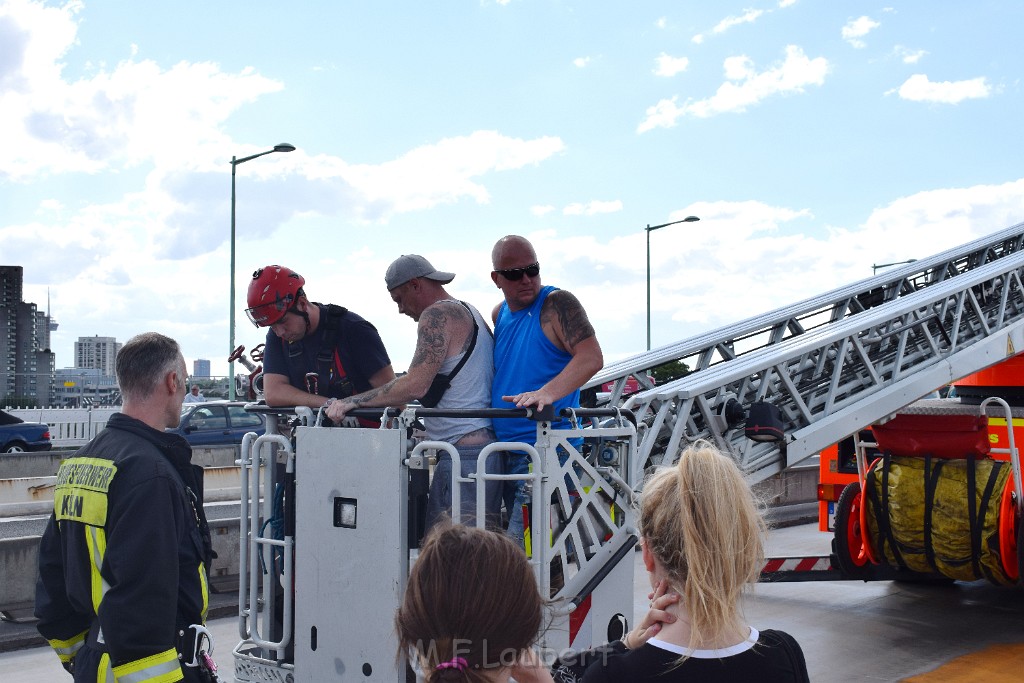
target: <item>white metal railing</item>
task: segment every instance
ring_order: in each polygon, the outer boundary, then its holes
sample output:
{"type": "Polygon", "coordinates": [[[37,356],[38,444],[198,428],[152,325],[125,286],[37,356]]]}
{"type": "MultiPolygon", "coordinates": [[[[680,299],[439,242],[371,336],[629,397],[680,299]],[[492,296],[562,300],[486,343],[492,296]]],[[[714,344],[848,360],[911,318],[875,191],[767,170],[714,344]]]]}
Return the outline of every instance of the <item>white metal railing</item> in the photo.
{"type": "Polygon", "coordinates": [[[84,445],[94,437],[104,428],[109,417],[120,409],[116,407],[86,408],[18,408],[5,411],[27,422],[38,422],[48,424],[50,428],[51,442],[54,447],[71,447],[84,445]]]}

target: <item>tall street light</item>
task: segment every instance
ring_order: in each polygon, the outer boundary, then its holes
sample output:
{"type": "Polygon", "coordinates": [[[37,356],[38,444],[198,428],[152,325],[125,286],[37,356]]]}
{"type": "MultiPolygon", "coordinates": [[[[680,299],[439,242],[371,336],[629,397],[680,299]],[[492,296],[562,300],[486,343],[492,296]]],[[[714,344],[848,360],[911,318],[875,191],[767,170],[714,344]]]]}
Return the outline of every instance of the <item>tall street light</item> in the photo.
{"type": "Polygon", "coordinates": [[[700,218],[692,215],[680,220],[653,226],[648,224],[645,229],[646,233],[647,251],[647,277],[646,286],[647,304],[646,308],[647,314],[647,350],[651,350],[651,268],[650,245],[650,233],[655,230],[681,223],[697,222],[700,218]]]}
{"type": "MultiPolygon", "coordinates": [[[[266,151],[241,158],[232,157],[231,164],[231,217],[230,240],[230,277],[229,346],[228,352],[230,357],[235,348],[235,246],[236,192],[235,187],[236,169],[238,165],[259,157],[276,152],[291,152],[296,149],[294,145],[287,143],[281,143],[266,151]]],[[[233,402],[236,398],[234,367],[234,362],[229,362],[229,397],[233,402]]]]}

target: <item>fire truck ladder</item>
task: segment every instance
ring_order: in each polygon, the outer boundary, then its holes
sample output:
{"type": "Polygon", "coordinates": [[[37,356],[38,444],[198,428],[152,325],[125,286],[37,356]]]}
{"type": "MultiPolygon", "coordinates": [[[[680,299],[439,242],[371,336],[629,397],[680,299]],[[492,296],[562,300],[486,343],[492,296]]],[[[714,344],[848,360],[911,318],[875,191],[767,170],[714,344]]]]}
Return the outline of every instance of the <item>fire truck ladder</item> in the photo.
{"type": "Polygon", "coordinates": [[[948,382],[992,364],[1021,348],[1024,325],[1024,223],[998,233],[833,292],[608,366],[586,386],[591,388],[615,381],[610,400],[634,411],[643,429],[635,467],[670,461],[684,444],[703,437],[730,451],[752,484],[761,481],[948,382]],[[780,410],[785,436],[781,442],[749,441],[740,427],[754,403],[768,403],[780,410]],[[646,370],[673,360],[693,361],[693,374],[654,388],[646,370]],[[629,377],[635,377],[644,389],[622,401],[622,390],[629,377]]]}

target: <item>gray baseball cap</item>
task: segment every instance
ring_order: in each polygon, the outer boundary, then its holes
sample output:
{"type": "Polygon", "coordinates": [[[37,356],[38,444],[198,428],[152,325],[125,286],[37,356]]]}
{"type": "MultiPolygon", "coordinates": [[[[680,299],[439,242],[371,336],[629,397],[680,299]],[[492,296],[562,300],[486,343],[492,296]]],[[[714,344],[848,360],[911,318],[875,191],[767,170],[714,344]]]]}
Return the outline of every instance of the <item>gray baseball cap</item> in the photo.
{"type": "Polygon", "coordinates": [[[414,278],[421,277],[447,284],[454,279],[455,273],[436,270],[424,256],[414,255],[402,255],[389,266],[385,276],[386,286],[389,291],[394,289],[414,278]]]}

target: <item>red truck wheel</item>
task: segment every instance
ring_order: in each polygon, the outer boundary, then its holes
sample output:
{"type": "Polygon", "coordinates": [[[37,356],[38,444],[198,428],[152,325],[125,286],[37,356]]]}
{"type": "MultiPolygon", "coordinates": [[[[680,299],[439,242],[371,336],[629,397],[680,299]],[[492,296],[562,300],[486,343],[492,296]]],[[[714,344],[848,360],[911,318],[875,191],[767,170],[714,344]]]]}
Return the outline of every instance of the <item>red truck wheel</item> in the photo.
{"type": "Polygon", "coordinates": [[[1013,494],[1014,484],[1013,474],[1008,478],[1000,501],[998,533],[1001,566],[1008,578],[1016,582],[1021,575],[1021,566],[1024,562],[1024,558],[1021,554],[1024,549],[1020,544],[1020,523],[1016,500],[1013,494]]]}

